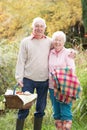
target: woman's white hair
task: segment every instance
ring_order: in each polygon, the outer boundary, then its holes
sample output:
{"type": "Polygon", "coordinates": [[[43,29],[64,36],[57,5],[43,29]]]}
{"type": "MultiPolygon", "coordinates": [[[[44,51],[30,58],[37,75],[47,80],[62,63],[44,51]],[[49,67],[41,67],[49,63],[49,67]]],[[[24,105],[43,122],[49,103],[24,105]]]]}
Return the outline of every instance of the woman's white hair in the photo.
{"type": "Polygon", "coordinates": [[[45,20],[40,17],[35,17],[37,18],[34,18],[32,23],[32,27],[34,27],[36,23],[39,23],[43,25],[45,29],[46,27],[46,25],[45,20]]]}
{"type": "Polygon", "coordinates": [[[52,40],[54,40],[59,36],[61,36],[63,39],[65,44],[66,40],[66,34],[62,31],[56,31],[58,32],[53,33],[52,38],[52,40]]]}

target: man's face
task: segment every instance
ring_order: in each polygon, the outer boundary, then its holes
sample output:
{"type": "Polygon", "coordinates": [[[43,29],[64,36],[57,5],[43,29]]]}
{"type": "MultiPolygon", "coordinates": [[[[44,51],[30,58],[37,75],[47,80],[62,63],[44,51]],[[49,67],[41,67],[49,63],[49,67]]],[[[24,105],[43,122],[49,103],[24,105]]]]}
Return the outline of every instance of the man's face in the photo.
{"type": "Polygon", "coordinates": [[[37,22],[33,28],[33,31],[35,35],[42,36],[44,34],[45,30],[45,29],[44,25],[38,22],[38,24],[37,22]]]}

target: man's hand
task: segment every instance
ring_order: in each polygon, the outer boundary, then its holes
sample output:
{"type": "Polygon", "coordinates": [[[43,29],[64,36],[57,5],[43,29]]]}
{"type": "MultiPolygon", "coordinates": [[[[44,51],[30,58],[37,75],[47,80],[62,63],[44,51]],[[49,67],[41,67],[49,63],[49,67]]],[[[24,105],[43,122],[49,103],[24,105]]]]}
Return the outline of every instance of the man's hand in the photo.
{"type": "Polygon", "coordinates": [[[23,87],[23,85],[22,81],[18,81],[19,86],[22,87],[23,87]]]}

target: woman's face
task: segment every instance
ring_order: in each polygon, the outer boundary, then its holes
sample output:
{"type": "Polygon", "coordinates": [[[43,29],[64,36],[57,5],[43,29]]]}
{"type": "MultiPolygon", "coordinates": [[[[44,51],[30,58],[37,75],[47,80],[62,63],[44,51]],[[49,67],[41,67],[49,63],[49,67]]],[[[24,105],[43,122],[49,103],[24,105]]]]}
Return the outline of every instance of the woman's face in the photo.
{"type": "Polygon", "coordinates": [[[55,38],[53,42],[54,49],[58,52],[61,51],[64,46],[64,41],[63,37],[59,36],[55,38]]]}
{"type": "Polygon", "coordinates": [[[39,23],[36,23],[33,29],[34,34],[38,36],[40,36],[44,35],[45,29],[44,25],[38,22],[39,23]]]}

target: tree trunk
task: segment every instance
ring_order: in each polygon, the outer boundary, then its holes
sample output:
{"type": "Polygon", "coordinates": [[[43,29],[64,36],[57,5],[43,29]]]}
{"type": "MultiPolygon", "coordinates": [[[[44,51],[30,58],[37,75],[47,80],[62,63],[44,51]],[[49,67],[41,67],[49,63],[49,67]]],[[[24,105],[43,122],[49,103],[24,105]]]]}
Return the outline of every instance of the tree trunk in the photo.
{"type": "Polygon", "coordinates": [[[82,17],[85,29],[85,33],[87,34],[87,0],[81,0],[82,4],[82,17]]]}

